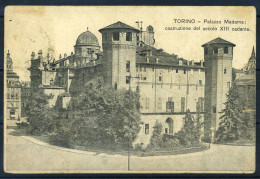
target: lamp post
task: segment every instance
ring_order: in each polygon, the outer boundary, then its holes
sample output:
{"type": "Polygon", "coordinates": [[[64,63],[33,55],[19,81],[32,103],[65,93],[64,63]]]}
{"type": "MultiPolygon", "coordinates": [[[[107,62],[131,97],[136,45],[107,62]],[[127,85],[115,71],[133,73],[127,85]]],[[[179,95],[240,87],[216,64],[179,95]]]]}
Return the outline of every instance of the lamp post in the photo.
{"type": "Polygon", "coordinates": [[[214,137],[214,127],[209,128],[211,129],[211,142],[209,143],[213,143],[214,137]]]}
{"type": "MultiPolygon", "coordinates": [[[[131,141],[130,132],[130,128],[132,128],[131,120],[132,119],[128,118],[129,122],[129,134],[128,149],[128,171],[130,171],[130,139],[131,141]]],[[[131,79],[136,78],[134,79],[138,79],[141,77],[136,76],[136,77],[129,76],[129,94],[131,90],[131,79]]]]}

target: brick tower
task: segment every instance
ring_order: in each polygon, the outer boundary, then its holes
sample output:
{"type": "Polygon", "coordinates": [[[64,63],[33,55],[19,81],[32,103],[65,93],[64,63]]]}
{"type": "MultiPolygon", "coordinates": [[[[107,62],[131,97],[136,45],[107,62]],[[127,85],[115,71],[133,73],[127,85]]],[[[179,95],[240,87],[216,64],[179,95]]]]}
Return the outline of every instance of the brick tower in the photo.
{"type": "Polygon", "coordinates": [[[129,89],[130,87],[134,89],[136,86],[136,78],[130,78],[136,76],[136,60],[137,36],[138,30],[128,25],[119,21],[115,23],[101,29],[99,31],[102,35],[103,60],[103,65],[104,77],[105,81],[116,89],[123,88],[129,89]]]}
{"type": "Polygon", "coordinates": [[[204,122],[205,120],[204,126],[205,138],[212,139],[214,138],[215,131],[218,129],[219,121],[220,123],[220,118],[222,114],[220,113],[225,107],[225,103],[227,99],[227,94],[232,84],[232,68],[233,52],[233,48],[236,45],[221,38],[217,38],[201,46],[204,48],[204,58],[206,70],[205,91],[205,113],[204,122]]]}

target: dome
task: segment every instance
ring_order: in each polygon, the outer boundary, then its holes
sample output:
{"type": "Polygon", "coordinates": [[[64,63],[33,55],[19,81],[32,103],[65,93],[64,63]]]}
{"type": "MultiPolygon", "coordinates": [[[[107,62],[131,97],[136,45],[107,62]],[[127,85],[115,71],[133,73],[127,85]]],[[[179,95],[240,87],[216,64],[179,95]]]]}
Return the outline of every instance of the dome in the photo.
{"type": "Polygon", "coordinates": [[[149,32],[153,32],[153,27],[150,25],[149,25],[146,30],[149,32]]]}
{"type": "Polygon", "coordinates": [[[77,45],[79,46],[86,45],[95,46],[99,46],[99,43],[97,38],[94,34],[89,31],[85,31],[87,32],[84,32],[78,36],[76,43],[76,47],[77,45]]]}

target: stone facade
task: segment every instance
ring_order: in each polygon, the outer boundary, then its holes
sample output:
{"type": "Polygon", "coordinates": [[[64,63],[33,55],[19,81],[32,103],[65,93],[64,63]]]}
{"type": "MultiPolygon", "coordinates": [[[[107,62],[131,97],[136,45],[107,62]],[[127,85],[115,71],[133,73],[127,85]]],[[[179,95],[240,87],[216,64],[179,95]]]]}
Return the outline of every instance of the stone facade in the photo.
{"type": "MultiPolygon", "coordinates": [[[[183,119],[188,109],[194,114],[199,111],[204,115],[204,111],[211,111],[211,106],[215,106],[218,113],[221,110],[225,101],[227,91],[232,84],[232,60],[234,43],[223,44],[218,38],[212,41],[202,46],[209,52],[205,56],[205,61],[207,69],[207,75],[203,60],[197,62],[180,58],[176,55],[167,53],[160,49],[154,48],[154,31],[152,26],[148,26],[146,31],[141,31],[121,22],[117,22],[99,30],[102,35],[102,45],[103,51],[100,51],[99,42],[93,33],[86,31],[79,36],[74,47],[76,52],[68,57],[66,53],[62,58],[60,54],[59,60],[51,59],[49,56],[43,57],[40,50],[36,59],[34,52],[32,54],[30,72],[31,70],[31,87],[32,91],[36,91],[40,89],[44,90],[46,94],[52,97],[50,101],[51,106],[57,105],[64,109],[68,108],[71,97],[79,95],[86,83],[90,80],[97,76],[103,76],[107,84],[116,89],[125,89],[136,90],[140,93],[141,113],[142,124],[141,129],[135,144],[141,144],[145,146],[149,143],[155,122],[158,121],[163,124],[163,132],[169,135],[172,135],[180,130],[184,123],[183,119]],[[213,49],[217,52],[213,54],[213,49]]],[[[210,113],[207,119],[210,121],[205,129],[208,130],[213,126],[217,128],[218,115],[210,113]]]]}
{"type": "Polygon", "coordinates": [[[6,119],[9,120],[20,120],[21,114],[21,85],[19,80],[19,76],[13,71],[13,62],[10,56],[9,50],[6,58],[6,66],[7,74],[6,72],[7,77],[6,80],[7,86],[6,90],[7,88],[6,95],[7,93],[6,100],[6,119]]]}

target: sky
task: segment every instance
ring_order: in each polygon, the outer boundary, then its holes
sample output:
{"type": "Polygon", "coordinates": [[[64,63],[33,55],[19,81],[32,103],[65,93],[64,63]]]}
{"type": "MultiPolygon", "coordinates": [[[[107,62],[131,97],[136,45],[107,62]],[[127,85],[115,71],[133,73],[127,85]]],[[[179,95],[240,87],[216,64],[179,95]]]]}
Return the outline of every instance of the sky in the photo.
{"type": "Polygon", "coordinates": [[[5,29],[4,42],[5,60],[7,51],[9,50],[14,64],[14,70],[20,77],[22,81],[29,81],[30,77],[30,73],[27,69],[30,64],[32,50],[37,54],[39,50],[43,50],[43,56],[47,56],[48,51],[53,58],[58,59],[59,55],[65,53],[69,54],[74,51],[74,46],[77,38],[80,34],[88,29],[97,36],[100,46],[102,46],[101,35],[98,30],[106,26],[119,21],[123,22],[133,27],[137,27],[136,21],[143,21],[143,27],[145,30],[148,25],[152,25],[154,28],[156,42],[155,47],[164,49],[165,52],[177,54],[180,57],[189,60],[199,61],[203,59],[203,49],[201,45],[215,38],[220,37],[235,44],[234,50],[233,63],[233,68],[242,68],[247,62],[256,43],[256,13],[254,7],[202,7],[146,6],[56,6],[7,6],[5,9],[5,29]],[[227,26],[231,28],[242,27],[247,27],[251,31],[202,31],[202,27],[217,27],[218,29],[222,26],[227,26]],[[193,28],[195,26],[200,26],[201,30],[165,30],[166,27],[189,27],[193,28]],[[233,20],[246,22],[246,24],[237,24],[227,25],[223,24],[223,20],[233,20]],[[175,23],[174,19],[194,19],[196,23],[175,23]],[[222,24],[203,23],[205,19],[208,21],[222,21],[222,24]]]}

